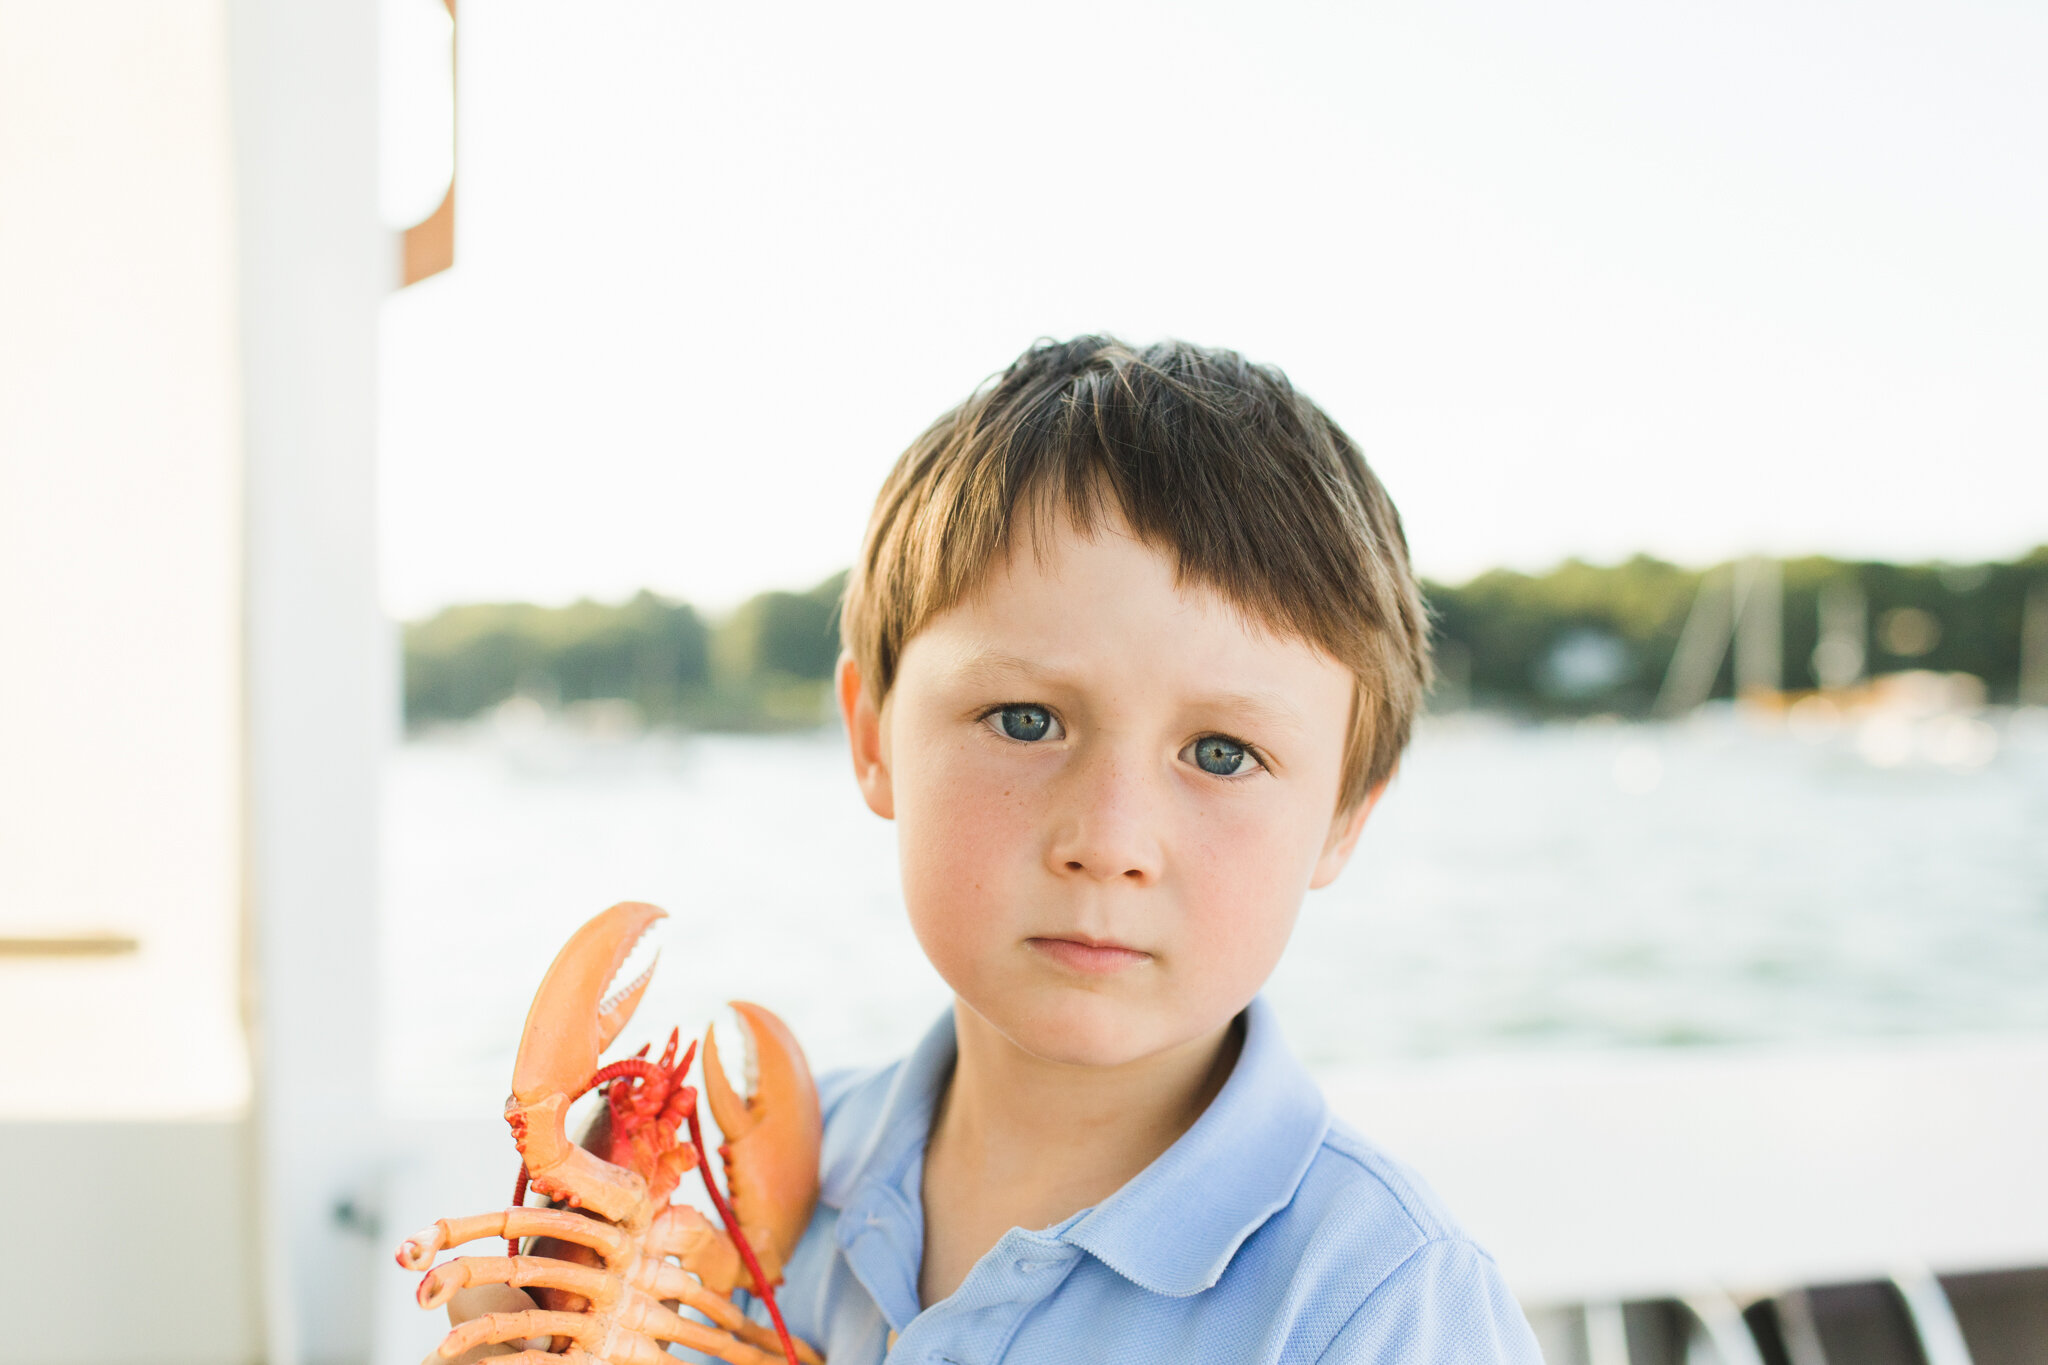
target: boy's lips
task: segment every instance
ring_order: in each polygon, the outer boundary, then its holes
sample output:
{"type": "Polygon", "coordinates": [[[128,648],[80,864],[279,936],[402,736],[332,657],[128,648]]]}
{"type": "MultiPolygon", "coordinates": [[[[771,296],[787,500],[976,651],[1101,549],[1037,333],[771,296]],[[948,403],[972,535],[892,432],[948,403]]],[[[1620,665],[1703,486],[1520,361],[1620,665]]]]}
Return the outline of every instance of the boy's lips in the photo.
{"type": "Polygon", "coordinates": [[[1150,960],[1150,954],[1106,940],[1095,940],[1080,936],[1034,937],[1027,941],[1031,947],[1063,966],[1078,972],[1094,975],[1113,974],[1150,960]]]}

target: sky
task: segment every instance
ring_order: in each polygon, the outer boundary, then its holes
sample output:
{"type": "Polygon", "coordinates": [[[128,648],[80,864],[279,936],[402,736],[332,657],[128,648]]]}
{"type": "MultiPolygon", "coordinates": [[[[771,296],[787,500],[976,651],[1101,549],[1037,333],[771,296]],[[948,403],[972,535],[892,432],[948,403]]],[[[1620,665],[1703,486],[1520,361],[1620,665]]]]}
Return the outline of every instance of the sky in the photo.
{"type": "MultiPolygon", "coordinates": [[[[1750,552],[1968,561],[2009,556],[2048,540],[2048,24],[2035,3],[1385,3],[691,6],[672,0],[495,0],[464,8],[460,45],[457,266],[385,304],[380,458],[386,606],[408,619],[457,601],[619,599],[644,586],[719,610],[765,588],[807,586],[850,562],[881,476],[916,433],[1036,338],[1105,330],[1139,342],[1175,335],[1279,365],[1354,436],[1402,509],[1418,567],[1437,579],[1645,552],[1692,564],[1750,552]]],[[[449,143],[439,0],[385,0],[385,207],[394,225],[424,215],[448,175],[449,143]]]]}

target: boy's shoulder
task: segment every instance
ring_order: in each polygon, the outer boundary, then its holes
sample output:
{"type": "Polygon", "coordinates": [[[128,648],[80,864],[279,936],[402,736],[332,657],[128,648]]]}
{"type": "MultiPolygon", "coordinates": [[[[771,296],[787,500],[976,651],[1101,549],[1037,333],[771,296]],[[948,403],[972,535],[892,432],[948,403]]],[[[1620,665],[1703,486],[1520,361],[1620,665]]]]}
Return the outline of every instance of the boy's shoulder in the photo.
{"type": "Polygon", "coordinates": [[[1469,1235],[1420,1174],[1343,1121],[1327,1114],[1320,1139],[1284,1203],[1250,1229],[1204,1297],[1213,1301],[1203,1316],[1230,1326],[1250,1322],[1282,1325],[1286,1341],[1266,1343],[1258,1358],[1335,1363],[1400,1359],[1540,1364],[1541,1357],[1525,1318],[1491,1255],[1469,1235]]]}
{"type": "Polygon", "coordinates": [[[1419,1173],[1334,1116],[1289,1203],[1253,1235],[1282,1244],[1274,1251],[1299,1265],[1303,1287],[1338,1301],[1359,1302],[1403,1277],[1435,1280],[1496,1278],[1493,1258],[1473,1240],[1419,1173]]]}
{"type": "Polygon", "coordinates": [[[1319,1224],[1385,1239],[1390,1247],[1415,1248],[1432,1241],[1465,1239],[1467,1234],[1420,1175],[1339,1118],[1331,1117],[1319,1148],[1290,1205],[1290,1212],[1317,1220],[1319,1224]]]}

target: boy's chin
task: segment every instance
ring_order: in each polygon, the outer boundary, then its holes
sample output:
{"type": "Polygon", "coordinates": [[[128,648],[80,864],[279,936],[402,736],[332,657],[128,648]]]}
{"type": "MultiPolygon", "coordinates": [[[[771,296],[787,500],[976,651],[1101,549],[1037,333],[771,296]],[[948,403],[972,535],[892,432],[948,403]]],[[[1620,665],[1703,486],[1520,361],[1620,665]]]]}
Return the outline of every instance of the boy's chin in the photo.
{"type": "Polygon", "coordinates": [[[1194,1041],[1215,1030],[1200,1022],[1164,1017],[1155,1009],[1086,992],[1058,992],[1053,999],[1035,999],[994,1016],[982,1013],[1016,1048],[1041,1061],[1078,1067],[1111,1068],[1134,1064],[1194,1041]]]}

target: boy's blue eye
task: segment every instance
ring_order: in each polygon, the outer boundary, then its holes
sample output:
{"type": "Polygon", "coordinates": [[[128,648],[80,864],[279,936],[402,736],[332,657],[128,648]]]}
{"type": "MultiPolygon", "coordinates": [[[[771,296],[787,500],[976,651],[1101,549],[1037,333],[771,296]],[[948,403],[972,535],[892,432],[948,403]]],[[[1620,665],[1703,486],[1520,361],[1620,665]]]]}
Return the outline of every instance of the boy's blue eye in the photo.
{"type": "Polygon", "coordinates": [[[1029,742],[1044,738],[1052,726],[1052,717],[1045,708],[1029,705],[1013,705],[1002,708],[998,714],[1002,731],[1012,739],[1029,742]]]}
{"type": "Polygon", "coordinates": [[[1195,763],[1206,772],[1220,776],[1236,775],[1245,765],[1250,756],[1244,746],[1225,737],[1212,735],[1199,738],[1193,745],[1195,763]]]}

